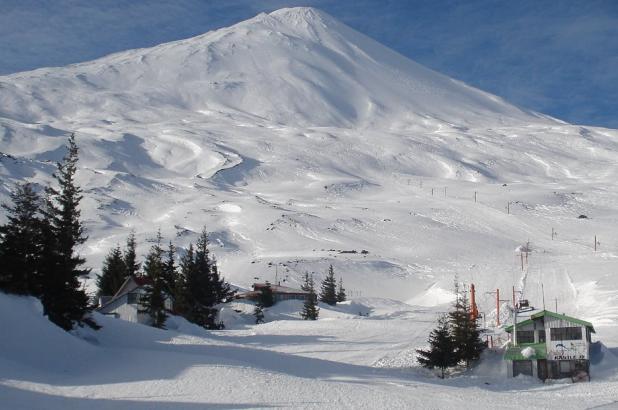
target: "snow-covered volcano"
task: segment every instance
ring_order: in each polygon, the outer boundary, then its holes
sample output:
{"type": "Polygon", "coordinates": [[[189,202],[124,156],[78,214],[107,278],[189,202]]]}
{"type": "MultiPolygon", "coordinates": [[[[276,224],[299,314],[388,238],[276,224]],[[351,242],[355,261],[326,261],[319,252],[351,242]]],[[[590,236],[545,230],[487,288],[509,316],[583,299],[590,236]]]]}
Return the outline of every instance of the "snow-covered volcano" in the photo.
{"type": "MultiPolygon", "coordinates": [[[[614,270],[618,235],[612,228],[617,220],[618,133],[613,130],[579,127],[517,108],[495,97],[420,66],[313,8],[294,8],[261,15],[231,27],[148,49],[126,51],[85,63],[0,77],[0,106],[1,196],[5,198],[14,181],[47,182],[69,132],[75,132],[81,149],[80,182],[87,194],[82,206],[90,238],[82,252],[96,272],[107,249],[126,239],[129,228],[135,228],[144,252],[157,229],[182,248],[206,225],[210,231],[222,271],[230,281],[247,286],[257,277],[296,284],[305,270],[322,274],[331,262],[353,295],[389,297],[431,307],[448,301],[454,273],[467,282],[475,281],[480,292],[519,285],[534,303],[540,303],[540,282],[564,303],[563,311],[616,323],[618,314],[611,301],[618,297],[618,289],[607,276],[614,270]],[[536,252],[529,259],[530,266],[522,272],[515,249],[530,239],[536,252]],[[602,238],[601,253],[591,251],[594,234],[602,238]],[[601,294],[608,303],[595,304],[601,294]]],[[[479,299],[490,318],[494,304],[490,295],[479,299]]]]}
{"type": "Polygon", "coordinates": [[[462,125],[479,122],[491,117],[496,124],[538,121],[532,114],[523,112],[497,98],[420,66],[346,26],[324,13],[310,8],[294,8],[263,14],[233,26],[186,40],[161,45],[153,48],[123,52],[91,62],[58,69],[46,69],[7,77],[2,83],[3,90],[1,103],[6,116],[39,121],[61,117],[67,119],[90,117],[101,119],[101,113],[144,122],[144,111],[149,111],[149,119],[169,117],[169,111],[214,112],[232,115],[246,115],[248,120],[261,121],[297,126],[322,126],[351,127],[378,125],[389,128],[407,126],[430,119],[462,125]]]}

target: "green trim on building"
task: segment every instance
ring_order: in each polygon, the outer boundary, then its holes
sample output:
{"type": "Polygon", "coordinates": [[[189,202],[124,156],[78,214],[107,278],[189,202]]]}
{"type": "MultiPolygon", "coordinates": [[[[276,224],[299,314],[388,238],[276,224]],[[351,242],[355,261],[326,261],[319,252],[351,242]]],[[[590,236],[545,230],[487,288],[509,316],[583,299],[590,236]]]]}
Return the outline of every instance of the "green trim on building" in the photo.
{"type": "MultiPolygon", "coordinates": [[[[519,328],[521,326],[525,326],[534,322],[532,319],[527,319],[523,321],[517,323],[517,327],[519,328]]],[[[507,333],[511,333],[513,328],[513,325],[511,325],[504,328],[507,333]]]]}
{"type": "MultiPolygon", "coordinates": [[[[531,315],[530,319],[525,320],[517,323],[517,327],[532,324],[534,320],[539,319],[545,316],[555,318],[560,320],[564,320],[584,326],[590,328],[592,333],[596,333],[592,324],[589,322],[553,312],[546,310],[544,310],[535,314],[531,315]]],[[[504,328],[507,333],[511,333],[514,325],[511,325],[504,328]]]]}
{"type": "Polygon", "coordinates": [[[503,358],[505,360],[512,360],[516,361],[521,360],[532,360],[545,359],[547,355],[546,343],[538,343],[536,344],[524,344],[512,347],[507,348],[503,358]],[[530,357],[524,357],[521,352],[527,347],[531,347],[535,350],[535,354],[530,357]]]}
{"type": "Polygon", "coordinates": [[[595,333],[594,327],[593,327],[592,323],[565,315],[545,310],[531,316],[532,319],[537,319],[546,316],[552,317],[557,319],[564,320],[578,324],[587,327],[591,328],[591,332],[595,333]]]}

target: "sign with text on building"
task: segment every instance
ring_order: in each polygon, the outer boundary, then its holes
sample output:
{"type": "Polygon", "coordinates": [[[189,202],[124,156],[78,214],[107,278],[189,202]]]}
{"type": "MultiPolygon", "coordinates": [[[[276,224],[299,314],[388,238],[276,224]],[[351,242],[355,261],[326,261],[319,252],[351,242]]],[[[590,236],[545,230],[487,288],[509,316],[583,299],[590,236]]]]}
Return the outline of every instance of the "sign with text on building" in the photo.
{"type": "Polygon", "coordinates": [[[547,344],[547,360],[588,360],[588,348],[585,341],[575,340],[573,341],[552,341],[547,344]]]}

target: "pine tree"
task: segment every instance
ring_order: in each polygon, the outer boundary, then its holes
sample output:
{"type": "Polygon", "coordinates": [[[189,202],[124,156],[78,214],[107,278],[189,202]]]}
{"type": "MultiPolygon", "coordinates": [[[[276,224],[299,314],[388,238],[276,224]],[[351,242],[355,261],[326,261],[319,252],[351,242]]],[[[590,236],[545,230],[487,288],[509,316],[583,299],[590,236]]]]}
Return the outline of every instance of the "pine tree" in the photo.
{"type": "Polygon", "coordinates": [[[430,333],[428,341],[430,346],[428,350],[418,349],[416,351],[418,355],[417,360],[422,366],[430,369],[437,368],[441,369],[441,378],[444,378],[446,369],[455,365],[459,362],[455,350],[455,343],[451,334],[449,321],[444,315],[439,319],[437,328],[430,333]]]}
{"type": "Polygon", "coordinates": [[[76,184],[75,177],[77,169],[78,151],[74,136],[72,134],[68,141],[68,151],[62,162],[57,164],[57,172],[53,175],[59,185],[58,190],[48,187],[46,191],[47,195],[43,211],[44,220],[41,224],[42,233],[45,237],[42,241],[46,248],[41,251],[40,265],[42,276],[41,300],[44,308],[44,313],[54,323],[66,330],[72,329],[75,323],[82,324],[85,315],[89,310],[89,299],[78,278],[89,273],[89,269],[79,269],[86,261],[75,253],[76,247],[84,243],[86,239],[80,217],[79,203],[82,199],[81,190],[76,184]]]}
{"type": "Polygon", "coordinates": [[[213,283],[210,254],[208,248],[209,242],[207,232],[205,228],[198,239],[195,250],[194,267],[191,276],[186,279],[192,296],[192,303],[190,316],[189,320],[208,329],[217,329],[216,317],[218,312],[214,305],[218,302],[214,283],[213,283]]]}
{"type": "Polygon", "coordinates": [[[304,282],[301,288],[310,293],[306,296],[301,313],[301,318],[304,320],[317,320],[319,313],[319,309],[317,305],[317,296],[315,292],[314,283],[313,277],[306,273],[304,282]]]}
{"type": "Polygon", "coordinates": [[[334,276],[334,270],[332,265],[330,265],[326,278],[322,282],[321,284],[320,301],[328,304],[334,306],[337,302],[336,284],[336,280],[334,276]]]}
{"type": "Polygon", "coordinates": [[[228,302],[232,300],[236,292],[237,291],[232,290],[230,284],[226,282],[224,278],[220,276],[215,256],[211,256],[211,281],[213,285],[213,291],[215,295],[216,300],[216,304],[228,302]]]}
{"type": "Polygon", "coordinates": [[[177,280],[178,272],[175,260],[176,249],[170,240],[163,267],[163,276],[162,276],[166,292],[169,294],[173,294],[177,280]]]}
{"type": "Polygon", "coordinates": [[[144,287],[145,291],[140,300],[141,308],[139,313],[146,313],[150,316],[153,327],[164,328],[167,317],[165,306],[165,283],[163,277],[164,265],[162,257],[163,255],[163,250],[161,247],[161,237],[160,232],[157,235],[157,242],[151,248],[145,259],[144,266],[144,274],[150,279],[151,283],[144,287]]]}
{"type": "Polygon", "coordinates": [[[309,286],[310,280],[310,276],[308,272],[306,270],[303,277],[303,282],[301,285],[301,290],[308,292],[310,290],[309,286]]]}
{"type": "Polygon", "coordinates": [[[259,324],[264,323],[264,319],[263,306],[259,303],[257,303],[254,310],[254,315],[256,319],[256,324],[259,324]]]}
{"type": "Polygon", "coordinates": [[[140,269],[140,264],[137,260],[136,249],[136,242],[135,233],[136,232],[132,231],[127,239],[126,248],[123,254],[124,261],[126,268],[127,272],[127,276],[138,276],[140,269]]]}
{"type": "Polygon", "coordinates": [[[114,296],[127,278],[127,270],[120,246],[117,246],[112,249],[104,259],[101,275],[97,275],[98,296],[114,296]]]}
{"type": "Polygon", "coordinates": [[[472,319],[471,311],[466,292],[460,292],[458,284],[455,285],[456,298],[454,308],[449,314],[449,318],[455,347],[455,351],[458,361],[462,361],[466,364],[466,368],[470,366],[471,361],[478,359],[485,346],[480,337],[480,330],[477,322],[472,319]]]}
{"type": "Polygon", "coordinates": [[[216,305],[231,300],[234,293],[227,282],[220,276],[214,257],[211,257],[208,247],[209,243],[207,232],[204,228],[198,239],[196,246],[190,244],[188,250],[180,259],[180,271],[176,276],[173,293],[174,297],[174,311],[188,320],[208,329],[222,329],[224,324],[216,322],[218,311],[216,305]]]}
{"type": "Polygon", "coordinates": [[[174,294],[174,312],[179,315],[184,317],[191,321],[190,312],[191,314],[191,308],[195,303],[193,295],[189,286],[189,281],[192,281],[195,276],[195,265],[194,248],[193,244],[190,244],[188,250],[180,259],[180,270],[175,283],[174,294]]]}
{"type": "Polygon", "coordinates": [[[0,290],[10,293],[39,296],[41,289],[41,281],[37,268],[41,250],[40,199],[30,183],[17,185],[11,195],[13,206],[3,204],[2,207],[6,212],[8,223],[0,227],[0,290]]]}
{"type": "Polygon", "coordinates": [[[336,297],[337,301],[338,302],[342,302],[346,301],[346,295],[345,290],[343,286],[343,281],[341,277],[340,279],[336,297]]]}
{"type": "Polygon", "coordinates": [[[273,294],[272,289],[269,283],[266,283],[266,286],[265,286],[260,289],[260,293],[258,297],[258,304],[261,304],[265,308],[273,306],[275,302],[273,294]]]}

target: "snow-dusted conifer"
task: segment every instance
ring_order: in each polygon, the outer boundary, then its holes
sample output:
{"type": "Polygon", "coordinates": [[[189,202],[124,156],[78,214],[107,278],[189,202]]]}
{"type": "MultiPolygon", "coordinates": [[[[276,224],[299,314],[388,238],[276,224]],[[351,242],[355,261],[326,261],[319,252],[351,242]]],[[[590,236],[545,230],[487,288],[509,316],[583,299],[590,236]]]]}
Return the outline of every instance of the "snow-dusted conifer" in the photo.
{"type": "Polygon", "coordinates": [[[192,281],[194,277],[195,271],[194,245],[190,244],[185,254],[180,258],[179,269],[180,267],[174,286],[173,297],[174,295],[174,312],[190,320],[190,314],[194,301],[193,295],[189,287],[189,281],[192,281]]]}
{"type": "Polygon", "coordinates": [[[438,320],[438,326],[430,333],[428,341],[430,346],[428,350],[420,349],[415,350],[418,355],[417,360],[422,366],[431,369],[438,368],[441,372],[441,378],[444,378],[446,369],[456,365],[459,361],[455,351],[455,344],[450,329],[450,324],[447,317],[443,316],[438,320]]]}
{"type": "Polygon", "coordinates": [[[309,276],[308,272],[305,275],[305,280],[301,288],[309,293],[305,299],[301,313],[302,319],[307,320],[317,320],[319,313],[319,309],[317,305],[317,296],[315,292],[313,276],[309,276]]]}
{"type": "Polygon", "coordinates": [[[42,211],[44,220],[41,224],[42,236],[42,251],[39,265],[42,278],[41,299],[44,309],[44,313],[54,323],[66,330],[72,329],[75,324],[84,322],[84,316],[90,310],[89,299],[78,278],[89,273],[89,269],[79,268],[84,264],[85,260],[76,254],[76,247],[84,243],[87,239],[80,218],[79,204],[82,198],[81,190],[75,181],[78,158],[78,150],[73,134],[68,141],[68,151],[62,162],[57,164],[57,171],[53,175],[57,182],[58,190],[49,186],[46,190],[46,196],[44,206],[42,211]]]}
{"type": "Polygon", "coordinates": [[[466,292],[460,290],[457,282],[455,288],[456,298],[453,310],[448,314],[453,338],[455,345],[455,351],[458,361],[463,361],[469,368],[471,361],[478,359],[486,345],[483,342],[480,338],[480,330],[477,322],[472,319],[471,311],[466,292]]]}
{"type": "Polygon", "coordinates": [[[163,254],[163,250],[161,247],[161,235],[159,231],[157,237],[157,241],[151,248],[144,261],[144,274],[150,279],[150,283],[145,286],[146,293],[142,296],[140,301],[141,307],[140,311],[149,315],[151,319],[151,323],[153,327],[164,328],[167,317],[167,313],[165,307],[165,283],[163,277],[164,267],[164,263],[162,258],[163,254]]]}
{"type": "Polygon", "coordinates": [[[126,246],[123,256],[127,272],[127,276],[135,276],[139,275],[140,264],[137,260],[136,247],[136,243],[135,232],[132,230],[127,239],[126,246]]]}
{"type": "Polygon", "coordinates": [[[41,282],[37,268],[41,252],[40,200],[30,183],[16,185],[15,189],[11,194],[12,206],[3,203],[2,207],[6,212],[8,222],[0,228],[0,290],[11,293],[39,296],[41,289],[41,282]]]}
{"type": "Polygon", "coordinates": [[[264,317],[263,306],[258,302],[255,307],[254,311],[254,315],[256,319],[256,324],[259,324],[264,323],[264,317]]]}
{"type": "Polygon", "coordinates": [[[166,292],[172,295],[177,281],[178,271],[176,264],[176,248],[170,240],[163,265],[163,276],[162,276],[166,292]]]}
{"type": "Polygon", "coordinates": [[[337,302],[343,302],[347,300],[347,295],[346,297],[345,289],[343,286],[343,281],[341,277],[338,286],[336,298],[337,298],[337,302]]]}
{"type": "Polygon", "coordinates": [[[337,294],[336,289],[337,283],[334,274],[334,270],[332,265],[330,265],[327,275],[324,279],[321,284],[320,301],[334,306],[337,302],[337,294]]]}
{"type": "Polygon", "coordinates": [[[120,247],[118,246],[109,251],[104,260],[101,272],[101,275],[97,275],[96,283],[98,288],[97,294],[100,296],[112,296],[116,293],[127,278],[127,270],[120,247]]]}

